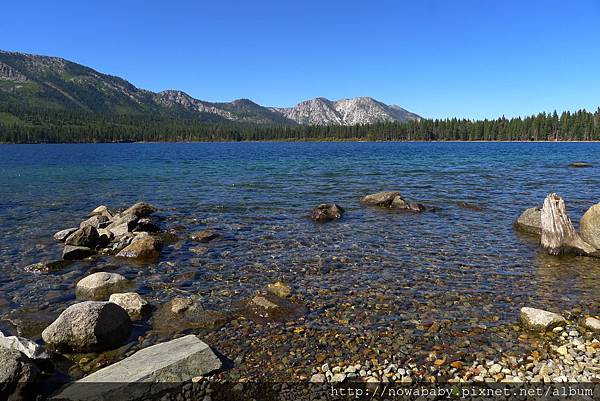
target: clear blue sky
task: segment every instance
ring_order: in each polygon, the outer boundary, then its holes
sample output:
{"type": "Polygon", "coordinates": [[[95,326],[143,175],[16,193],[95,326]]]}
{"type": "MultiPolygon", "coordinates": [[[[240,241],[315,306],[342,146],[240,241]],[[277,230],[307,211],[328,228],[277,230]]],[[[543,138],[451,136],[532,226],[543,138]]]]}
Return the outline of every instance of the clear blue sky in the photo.
{"type": "Polygon", "coordinates": [[[553,110],[596,109],[600,104],[600,0],[555,0],[521,1],[461,0],[366,1],[344,0],[142,1],[138,0],[104,1],[21,1],[7,1],[2,6],[0,49],[59,56],[90,66],[102,72],[120,76],[140,87],[152,90],[181,89],[198,98],[213,101],[228,101],[238,98],[249,98],[263,105],[289,106],[306,99],[321,96],[333,99],[358,96],[371,96],[384,102],[397,104],[426,117],[458,117],[475,118],[522,115],[553,110]]]}

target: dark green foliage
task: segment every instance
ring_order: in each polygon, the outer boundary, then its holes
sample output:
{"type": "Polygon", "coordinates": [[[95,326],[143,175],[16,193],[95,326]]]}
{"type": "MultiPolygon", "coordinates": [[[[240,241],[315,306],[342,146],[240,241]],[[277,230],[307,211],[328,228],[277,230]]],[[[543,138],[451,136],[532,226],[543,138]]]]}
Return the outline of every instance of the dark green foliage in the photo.
{"type": "Polygon", "coordinates": [[[564,112],[560,116],[555,112],[550,114],[542,113],[532,117],[476,121],[461,119],[434,120],[426,119],[408,122],[390,122],[367,125],[345,126],[302,126],[245,124],[235,123],[208,113],[193,117],[184,115],[175,117],[159,113],[117,114],[43,108],[32,108],[28,105],[0,102],[0,142],[7,143],[113,142],[128,141],[291,141],[316,140],[331,141],[341,140],[402,141],[493,141],[578,140],[600,140],[600,109],[593,113],[582,110],[575,113],[564,112]]]}

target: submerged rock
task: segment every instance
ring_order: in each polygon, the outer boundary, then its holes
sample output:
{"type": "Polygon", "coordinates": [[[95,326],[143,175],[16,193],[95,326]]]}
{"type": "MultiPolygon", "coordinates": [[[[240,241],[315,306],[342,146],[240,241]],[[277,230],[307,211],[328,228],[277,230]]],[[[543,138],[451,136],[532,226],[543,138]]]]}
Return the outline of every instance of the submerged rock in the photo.
{"type": "Polygon", "coordinates": [[[0,347],[0,399],[7,400],[21,400],[34,399],[29,396],[35,397],[31,394],[28,394],[27,387],[36,381],[39,374],[39,369],[32,363],[19,351],[12,349],[0,347]]]}
{"type": "Polygon", "coordinates": [[[580,232],[582,239],[597,249],[600,249],[600,203],[598,203],[589,208],[582,217],[580,223],[580,232]]]}
{"type": "Polygon", "coordinates": [[[289,300],[270,294],[257,294],[245,302],[245,313],[251,318],[258,321],[278,321],[280,322],[295,319],[303,315],[306,311],[304,307],[294,303],[289,300]]]}
{"type": "Polygon", "coordinates": [[[33,341],[23,337],[13,336],[6,336],[0,330],[0,348],[12,349],[20,352],[24,354],[27,358],[34,360],[39,359],[47,359],[51,357],[44,347],[38,344],[33,341]]]}
{"type": "Polygon", "coordinates": [[[287,284],[280,281],[278,281],[267,285],[267,291],[279,297],[284,298],[289,297],[292,291],[291,286],[287,284]]]}
{"type": "Polygon", "coordinates": [[[65,245],[63,252],[63,259],[68,260],[80,260],[86,258],[95,254],[93,250],[87,247],[79,246],[65,245]]]}
{"type": "Polygon", "coordinates": [[[533,207],[525,210],[517,219],[514,223],[514,227],[519,230],[527,233],[541,235],[542,228],[541,225],[541,219],[542,207],[533,207]]]}
{"type": "Polygon", "coordinates": [[[164,336],[169,336],[175,334],[192,330],[206,329],[211,330],[218,329],[232,319],[229,313],[205,309],[200,303],[190,298],[177,297],[162,306],[153,314],[152,321],[153,330],[164,336]]]}
{"type": "Polygon", "coordinates": [[[318,222],[325,222],[335,220],[342,218],[345,209],[334,203],[332,204],[321,204],[313,209],[311,213],[311,219],[318,222]]]}
{"type": "Polygon", "coordinates": [[[56,261],[48,261],[40,262],[26,266],[24,270],[28,272],[38,272],[45,273],[59,271],[66,267],[72,263],[72,261],[66,260],[58,260],[56,261]]]}
{"type": "Polygon", "coordinates": [[[101,301],[107,299],[111,294],[121,292],[130,287],[130,282],[126,278],[119,274],[106,272],[97,272],[83,278],[76,285],[76,296],[80,299],[101,301]]]}
{"type": "Polygon", "coordinates": [[[573,168],[589,168],[594,166],[590,163],[586,162],[574,162],[570,164],[569,163],[568,167],[573,168]]]}
{"type": "Polygon", "coordinates": [[[44,341],[59,350],[74,351],[100,351],[115,348],[122,344],[130,335],[132,328],[132,324],[128,314],[124,309],[114,303],[106,302],[85,301],[70,306],[52,323],[41,333],[44,341]]]}
{"type": "Polygon", "coordinates": [[[559,325],[566,323],[566,320],[559,314],[529,307],[523,307],[520,311],[520,320],[523,326],[524,327],[530,330],[539,331],[544,331],[549,330],[559,325]]]}
{"type": "Polygon", "coordinates": [[[115,293],[110,295],[109,302],[115,303],[121,307],[126,310],[132,320],[138,320],[142,315],[149,305],[147,301],[138,294],[134,292],[129,292],[125,293],[115,293]]]}
{"type": "Polygon", "coordinates": [[[75,231],[65,239],[65,244],[67,245],[87,247],[92,249],[98,244],[99,236],[98,232],[96,228],[92,226],[85,226],[75,231]]]}
{"type": "Polygon", "coordinates": [[[160,255],[158,249],[160,245],[160,240],[156,237],[148,235],[136,238],[116,255],[119,257],[146,260],[157,259],[160,255]]]}
{"type": "Polygon", "coordinates": [[[220,237],[220,235],[214,231],[209,229],[205,230],[204,230],[193,233],[189,238],[193,241],[204,243],[209,242],[216,239],[220,237]]]}
{"type": "Polygon", "coordinates": [[[123,400],[148,399],[171,388],[180,387],[182,383],[191,382],[193,377],[208,375],[222,368],[222,363],[219,358],[208,345],[192,334],[148,347],[137,352],[121,361],[97,371],[67,387],[54,398],[61,400],[123,400]]]}

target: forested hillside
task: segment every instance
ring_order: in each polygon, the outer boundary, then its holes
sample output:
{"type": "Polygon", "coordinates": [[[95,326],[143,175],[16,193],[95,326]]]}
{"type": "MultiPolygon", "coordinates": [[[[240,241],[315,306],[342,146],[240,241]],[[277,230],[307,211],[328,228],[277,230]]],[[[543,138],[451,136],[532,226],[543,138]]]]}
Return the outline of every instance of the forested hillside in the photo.
{"type": "Polygon", "coordinates": [[[600,108],[593,113],[581,110],[574,113],[564,112],[559,115],[555,112],[550,114],[542,113],[532,117],[475,121],[462,119],[450,119],[440,120],[422,119],[418,121],[398,122],[387,122],[365,125],[343,126],[262,125],[232,122],[213,116],[212,122],[205,114],[202,118],[173,117],[166,115],[96,113],[45,109],[34,109],[25,106],[0,104],[0,142],[9,143],[113,142],[126,141],[200,141],[325,140],[421,141],[483,140],[496,141],[577,140],[600,140],[600,108]]]}

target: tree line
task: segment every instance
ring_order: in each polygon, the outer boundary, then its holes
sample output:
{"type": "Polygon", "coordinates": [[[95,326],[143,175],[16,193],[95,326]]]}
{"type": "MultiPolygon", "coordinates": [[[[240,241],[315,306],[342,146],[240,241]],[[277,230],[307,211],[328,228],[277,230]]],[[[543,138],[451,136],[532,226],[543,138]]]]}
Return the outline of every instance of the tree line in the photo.
{"type": "Polygon", "coordinates": [[[176,117],[163,114],[126,114],[122,115],[84,112],[76,110],[33,109],[16,105],[0,104],[0,143],[62,143],[155,141],[160,142],[193,141],[303,141],[314,140],[331,141],[358,140],[381,141],[585,141],[600,140],[600,108],[594,112],[589,111],[541,113],[533,116],[479,120],[459,119],[426,119],[404,122],[385,122],[365,125],[343,126],[260,125],[229,122],[216,122],[210,123],[200,119],[176,117]]]}

